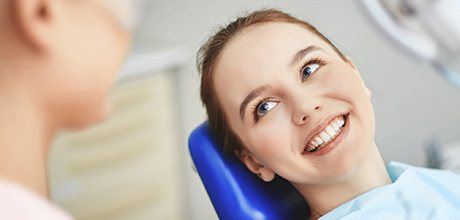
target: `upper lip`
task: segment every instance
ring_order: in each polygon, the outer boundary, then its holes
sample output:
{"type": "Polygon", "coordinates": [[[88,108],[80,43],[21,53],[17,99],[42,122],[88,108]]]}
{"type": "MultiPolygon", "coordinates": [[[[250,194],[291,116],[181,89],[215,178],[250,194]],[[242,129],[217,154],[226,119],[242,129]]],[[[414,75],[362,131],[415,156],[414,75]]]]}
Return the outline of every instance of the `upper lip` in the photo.
{"type": "Polygon", "coordinates": [[[302,147],[302,152],[304,151],[306,146],[310,143],[311,139],[319,132],[327,127],[331,121],[340,116],[346,115],[349,113],[345,112],[341,112],[324,118],[324,119],[320,121],[320,123],[312,128],[308,133],[304,142],[304,144],[302,147]]]}

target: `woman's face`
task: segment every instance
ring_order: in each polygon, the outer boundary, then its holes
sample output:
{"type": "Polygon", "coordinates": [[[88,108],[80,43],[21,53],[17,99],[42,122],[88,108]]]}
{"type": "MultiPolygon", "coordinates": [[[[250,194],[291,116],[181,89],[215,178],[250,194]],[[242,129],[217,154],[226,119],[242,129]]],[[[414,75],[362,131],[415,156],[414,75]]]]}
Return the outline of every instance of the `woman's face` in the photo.
{"type": "Polygon", "coordinates": [[[103,119],[109,111],[108,93],[114,81],[116,75],[127,51],[129,42],[130,34],[118,19],[125,15],[118,14],[124,10],[123,5],[114,4],[122,1],[93,0],[83,1],[60,1],[55,4],[59,10],[55,10],[55,25],[57,30],[53,44],[49,50],[50,65],[49,75],[40,79],[46,82],[42,83],[51,94],[47,94],[51,107],[55,110],[55,114],[66,127],[82,127],[103,119]]]}
{"type": "Polygon", "coordinates": [[[374,117],[369,93],[362,80],[359,73],[351,61],[345,61],[325,42],[307,29],[298,25],[287,23],[267,23],[247,28],[235,36],[226,46],[217,60],[214,83],[218,99],[232,130],[241,140],[245,148],[241,158],[251,171],[257,173],[257,167],[263,166],[265,173],[273,172],[294,183],[319,185],[342,181],[365,161],[374,142],[374,117]]]}

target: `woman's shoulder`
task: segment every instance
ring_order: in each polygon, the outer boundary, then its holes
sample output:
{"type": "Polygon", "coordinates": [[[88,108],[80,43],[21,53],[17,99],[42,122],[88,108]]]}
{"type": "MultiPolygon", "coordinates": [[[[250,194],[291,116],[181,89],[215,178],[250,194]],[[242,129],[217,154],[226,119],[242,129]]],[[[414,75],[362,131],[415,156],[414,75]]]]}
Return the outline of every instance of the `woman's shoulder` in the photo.
{"type": "Polygon", "coordinates": [[[448,170],[435,169],[431,168],[413,166],[411,165],[399,162],[392,161],[388,163],[387,168],[388,173],[394,183],[403,182],[401,181],[419,182],[423,183],[428,186],[434,187],[435,188],[443,186],[451,189],[460,193],[460,187],[458,187],[460,184],[460,175],[448,170]]]}
{"type": "Polygon", "coordinates": [[[387,169],[390,175],[400,173],[399,177],[394,182],[393,187],[407,195],[413,195],[414,198],[425,201],[429,203],[434,202],[438,202],[451,207],[458,213],[460,212],[460,175],[448,170],[444,170],[413,166],[397,162],[390,162],[387,169]]]}
{"type": "Polygon", "coordinates": [[[15,219],[19,220],[24,219],[43,219],[64,220],[68,220],[73,219],[59,208],[50,202],[45,198],[43,198],[26,188],[22,186],[12,182],[0,179],[0,219],[15,219]]]}
{"type": "Polygon", "coordinates": [[[388,172],[394,183],[371,190],[340,206],[326,215],[323,219],[420,219],[424,219],[428,216],[433,217],[427,219],[460,219],[460,186],[460,176],[450,171],[418,167],[398,162],[390,162],[387,167],[388,172]]]}

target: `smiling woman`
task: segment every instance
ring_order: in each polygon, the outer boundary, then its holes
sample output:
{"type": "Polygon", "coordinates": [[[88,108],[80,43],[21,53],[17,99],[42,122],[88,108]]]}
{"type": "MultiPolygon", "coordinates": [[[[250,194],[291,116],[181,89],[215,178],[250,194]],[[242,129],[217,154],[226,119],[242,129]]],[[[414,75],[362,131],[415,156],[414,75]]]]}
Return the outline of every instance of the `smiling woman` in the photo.
{"type": "MultiPolygon", "coordinates": [[[[235,153],[249,170],[265,181],[272,181],[276,174],[288,180],[303,196],[310,206],[312,218],[337,218],[339,208],[368,194],[371,190],[395,187],[394,181],[404,181],[387,170],[374,139],[375,135],[375,120],[369,92],[358,70],[349,57],[346,56],[312,25],[277,10],[261,10],[244,17],[239,18],[219,31],[206,42],[199,51],[198,67],[201,73],[201,98],[206,108],[210,125],[219,143],[227,153],[235,153]]],[[[367,218],[365,202],[356,200],[364,205],[340,211],[341,218],[353,213],[353,218],[367,218]]],[[[439,212],[439,217],[452,217],[452,209],[458,212],[460,191],[451,192],[457,196],[454,204],[445,203],[450,212],[439,212]]],[[[406,210],[398,206],[393,216],[399,216],[406,210]]],[[[419,172],[418,168],[409,168],[414,172],[419,172]]],[[[413,196],[410,191],[405,191],[407,196],[413,196]]],[[[458,177],[454,176],[456,183],[460,181],[458,177]]]]}

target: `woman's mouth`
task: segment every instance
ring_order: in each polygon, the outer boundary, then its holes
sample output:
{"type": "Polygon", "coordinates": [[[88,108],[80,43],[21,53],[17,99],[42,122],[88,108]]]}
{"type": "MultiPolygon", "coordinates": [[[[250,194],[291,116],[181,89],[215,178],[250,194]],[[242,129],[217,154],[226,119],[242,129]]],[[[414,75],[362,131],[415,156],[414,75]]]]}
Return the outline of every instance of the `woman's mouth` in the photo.
{"type": "Polygon", "coordinates": [[[333,149],[327,150],[323,149],[335,142],[342,137],[345,129],[344,129],[347,124],[348,114],[344,114],[346,115],[341,115],[333,119],[321,130],[314,135],[307,143],[304,150],[304,153],[311,153],[321,151],[326,151],[319,154],[322,155],[328,152],[333,149]]]}

